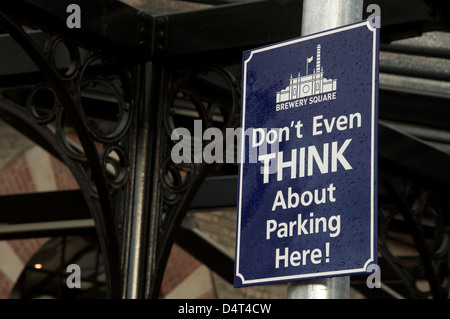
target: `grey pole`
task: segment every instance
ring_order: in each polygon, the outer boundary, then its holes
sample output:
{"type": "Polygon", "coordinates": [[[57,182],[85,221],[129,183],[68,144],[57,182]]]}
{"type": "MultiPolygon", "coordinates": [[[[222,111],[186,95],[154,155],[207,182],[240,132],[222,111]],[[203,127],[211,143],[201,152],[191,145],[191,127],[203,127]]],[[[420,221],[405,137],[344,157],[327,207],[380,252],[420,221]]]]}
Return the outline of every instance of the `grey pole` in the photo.
{"type": "Polygon", "coordinates": [[[362,20],[363,6],[363,0],[304,0],[303,3],[302,26],[301,33],[304,36],[326,30],[352,23],[358,22],[362,20]]]}
{"type": "MultiPolygon", "coordinates": [[[[361,21],[363,10],[363,0],[303,0],[302,28],[301,32],[303,36],[361,21]]],[[[349,276],[340,277],[322,278],[302,281],[290,282],[288,286],[287,298],[291,299],[345,299],[349,298],[350,280],[349,276]]]]}
{"type": "Polygon", "coordinates": [[[344,276],[342,277],[335,277],[314,279],[288,283],[288,291],[287,295],[288,299],[349,299],[350,281],[350,276],[344,276]]]}

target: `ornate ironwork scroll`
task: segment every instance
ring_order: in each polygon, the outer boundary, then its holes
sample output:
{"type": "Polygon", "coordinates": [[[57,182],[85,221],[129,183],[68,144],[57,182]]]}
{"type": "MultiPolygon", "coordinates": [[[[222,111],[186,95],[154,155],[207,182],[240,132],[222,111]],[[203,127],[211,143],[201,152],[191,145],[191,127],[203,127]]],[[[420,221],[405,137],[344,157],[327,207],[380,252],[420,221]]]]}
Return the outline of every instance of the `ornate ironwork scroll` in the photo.
{"type": "Polygon", "coordinates": [[[401,280],[406,288],[406,297],[417,298],[448,298],[449,284],[449,253],[450,243],[449,204],[444,190],[436,190],[430,187],[422,186],[413,180],[385,173],[380,177],[379,246],[379,252],[401,280]]]}
{"type": "Polygon", "coordinates": [[[159,173],[156,190],[162,194],[154,193],[153,202],[160,205],[161,215],[153,222],[157,226],[151,234],[154,243],[150,248],[148,269],[150,273],[146,289],[146,297],[157,298],[167,259],[176,234],[176,230],[203,180],[210,173],[216,163],[206,163],[203,154],[207,146],[211,147],[215,141],[217,147],[223,147],[222,141],[203,140],[203,133],[209,128],[215,128],[221,136],[225,136],[225,129],[234,127],[238,125],[240,96],[239,87],[234,75],[224,67],[207,67],[194,70],[185,70],[173,72],[169,76],[165,90],[164,107],[160,108],[160,114],[161,118],[158,141],[159,173]],[[189,132],[189,138],[183,137],[184,141],[189,145],[190,154],[183,154],[184,161],[176,164],[171,156],[172,147],[183,140],[171,140],[172,132],[178,128],[183,128],[185,133],[189,132]]]}
{"type": "Polygon", "coordinates": [[[222,67],[203,68],[195,70],[171,72],[167,79],[164,72],[155,71],[155,75],[144,74],[153,71],[148,69],[141,63],[117,63],[103,52],[87,51],[60,36],[50,34],[43,49],[25,33],[20,25],[1,13],[0,24],[16,40],[38,68],[43,78],[22,81],[19,85],[0,89],[0,112],[1,117],[66,164],[78,182],[95,222],[102,251],[105,257],[109,297],[140,297],[142,288],[129,286],[143,275],[147,276],[145,297],[157,297],[167,258],[178,226],[203,179],[213,167],[213,163],[205,163],[202,159],[203,148],[212,142],[202,140],[200,149],[192,149],[190,163],[174,163],[171,158],[171,149],[175,142],[170,140],[172,131],[180,127],[192,128],[195,119],[201,120],[200,139],[206,129],[214,127],[221,131],[238,124],[239,88],[231,72],[222,67]],[[141,80],[150,76],[163,87],[158,92],[153,85],[148,93],[141,80]],[[142,168],[151,164],[152,173],[146,182],[142,168]],[[61,51],[66,52],[66,61],[61,61],[61,51]],[[152,116],[158,120],[150,120],[141,116],[152,116]],[[135,226],[139,226],[139,234],[134,234],[135,226]],[[200,162],[192,160],[200,154],[200,162]],[[144,103],[159,104],[157,108],[144,103]],[[150,114],[149,109],[156,110],[155,114],[150,114]],[[137,183],[147,183],[143,188],[137,183]],[[137,158],[149,155],[149,159],[137,158]],[[134,271],[132,277],[126,274],[134,271]]]}
{"type": "Polygon", "coordinates": [[[80,186],[95,222],[106,264],[109,297],[119,297],[121,283],[120,242],[122,218],[121,206],[114,206],[116,193],[127,183],[129,172],[129,164],[126,137],[132,116],[132,90],[130,72],[99,52],[88,52],[84,51],[67,40],[57,36],[50,36],[43,50],[25,33],[21,27],[1,13],[0,24],[19,44],[39,69],[44,78],[36,83],[30,83],[1,89],[0,106],[2,118],[11,124],[65,163],[69,167],[80,186]],[[61,65],[57,54],[57,50],[66,50],[68,63],[61,65]]]}

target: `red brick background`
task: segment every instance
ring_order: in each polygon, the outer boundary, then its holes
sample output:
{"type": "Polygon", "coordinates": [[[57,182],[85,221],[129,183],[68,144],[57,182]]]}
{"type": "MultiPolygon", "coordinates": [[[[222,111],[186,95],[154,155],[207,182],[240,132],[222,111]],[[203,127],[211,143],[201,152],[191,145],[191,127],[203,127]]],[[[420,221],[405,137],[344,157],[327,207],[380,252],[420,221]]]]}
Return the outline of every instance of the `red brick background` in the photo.
{"type": "Polygon", "coordinates": [[[19,258],[20,258],[25,265],[31,257],[39,250],[39,248],[49,240],[49,238],[33,238],[31,239],[27,239],[9,240],[8,242],[11,247],[19,258]]]}
{"type": "Polygon", "coordinates": [[[78,184],[67,166],[63,163],[54,157],[52,156],[50,159],[54,174],[56,183],[56,186],[57,190],[66,190],[77,189],[79,188],[78,184]]]}
{"type": "MultiPolygon", "coordinates": [[[[35,192],[36,190],[24,153],[22,153],[9,162],[0,172],[0,195],[20,194],[25,193],[35,192]]],[[[49,238],[34,238],[30,239],[25,239],[9,240],[7,242],[16,254],[25,265],[29,260],[49,238]]],[[[53,158],[51,160],[54,168],[55,179],[57,184],[58,189],[62,189],[79,188],[73,176],[64,164],[53,158]]],[[[0,270],[0,299],[8,298],[15,284],[0,270]]]]}
{"type": "Polygon", "coordinates": [[[0,195],[17,194],[23,193],[34,192],[35,188],[27,163],[23,154],[22,154],[10,162],[5,168],[1,170],[0,175],[0,195]]]}
{"type": "Polygon", "coordinates": [[[8,298],[11,291],[14,285],[14,283],[5,275],[1,269],[0,270],[0,299],[3,299],[8,298]]]}
{"type": "Polygon", "coordinates": [[[173,245],[169,257],[166,267],[163,280],[161,287],[160,297],[164,297],[180,283],[185,279],[195,270],[201,265],[200,262],[193,257],[184,250],[177,245],[173,245]]]}
{"type": "MultiPolygon", "coordinates": [[[[18,194],[23,193],[35,192],[36,190],[24,153],[22,153],[15,158],[0,171],[0,195],[18,194]]],[[[200,262],[178,246],[174,245],[171,251],[162,284],[161,291],[161,297],[165,296],[200,266],[200,262]]],[[[49,238],[36,238],[32,239],[23,239],[9,240],[8,243],[23,263],[26,264],[30,259],[49,238]]],[[[52,165],[57,190],[79,189],[77,183],[67,166],[55,158],[50,156],[51,167],[52,165]]],[[[0,270],[0,299],[8,298],[15,284],[0,270]]],[[[214,292],[212,291],[203,298],[214,298],[214,292]]]]}

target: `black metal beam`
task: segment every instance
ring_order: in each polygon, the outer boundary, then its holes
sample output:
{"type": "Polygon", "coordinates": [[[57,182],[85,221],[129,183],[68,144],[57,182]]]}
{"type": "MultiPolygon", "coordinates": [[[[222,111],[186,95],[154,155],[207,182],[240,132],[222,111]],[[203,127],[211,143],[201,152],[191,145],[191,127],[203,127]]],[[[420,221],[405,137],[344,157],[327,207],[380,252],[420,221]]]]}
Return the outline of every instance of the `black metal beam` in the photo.
{"type": "MultiPolygon", "coordinates": [[[[223,61],[240,61],[242,51],[251,48],[298,37],[301,35],[302,0],[293,0],[288,2],[270,1],[254,1],[235,4],[218,6],[210,9],[161,15],[156,18],[158,30],[154,30],[163,38],[157,47],[160,55],[169,58],[173,62],[185,56],[182,63],[208,60],[223,61]]],[[[384,0],[364,0],[363,18],[366,19],[371,14],[364,9],[370,4],[378,4],[381,9],[381,36],[382,42],[387,43],[393,40],[415,36],[431,30],[450,30],[450,20],[445,7],[434,1],[418,0],[402,0],[398,1],[384,0]]]]}
{"type": "Polygon", "coordinates": [[[449,189],[450,181],[450,155],[437,149],[417,138],[411,136],[384,124],[380,122],[379,127],[379,154],[380,166],[382,165],[383,169],[393,169],[397,174],[410,177],[432,186],[444,192],[449,189]]]}
{"type": "MultiPolygon", "coordinates": [[[[92,218],[89,211],[84,198],[80,190],[65,190],[61,191],[30,193],[0,196],[0,205],[1,209],[0,218],[0,224],[17,224],[76,220],[92,218]]],[[[222,176],[217,177],[207,178],[199,189],[190,206],[190,209],[201,209],[232,206],[236,205],[237,185],[237,176],[222,176]]]]}
{"type": "Polygon", "coordinates": [[[53,222],[47,222],[29,223],[9,225],[0,225],[0,240],[20,239],[29,238],[50,237],[67,236],[71,235],[82,236],[89,236],[93,237],[97,235],[94,222],[92,219],[84,219],[82,220],[59,221],[53,222]]]}
{"type": "Polygon", "coordinates": [[[234,258],[214,242],[206,237],[199,231],[195,229],[188,229],[181,227],[177,231],[175,240],[178,245],[187,251],[193,256],[210,268],[212,270],[230,283],[233,283],[234,275],[234,258]]]}
{"type": "Polygon", "coordinates": [[[417,36],[429,31],[445,30],[449,30],[450,24],[448,4],[443,3],[447,1],[423,0],[364,0],[363,19],[365,19],[369,16],[370,12],[366,12],[366,8],[371,4],[378,4],[381,10],[381,29],[380,31],[381,43],[388,43],[395,40],[417,36]]]}
{"type": "Polygon", "coordinates": [[[221,176],[210,178],[206,178],[205,180],[199,189],[190,206],[190,209],[196,209],[235,206],[237,202],[238,182],[237,176],[233,175],[231,176],[221,176]]]}
{"type": "Polygon", "coordinates": [[[42,192],[0,196],[0,205],[1,209],[0,218],[0,223],[12,224],[57,221],[62,221],[91,218],[88,208],[80,190],[70,190],[68,191],[42,192]]]}
{"type": "Polygon", "coordinates": [[[219,6],[211,9],[170,14],[157,17],[165,36],[165,43],[159,47],[163,54],[169,56],[177,56],[203,53],[205,55],[211,54],[224,56],[229,55],[240,60],[242,49],[249,48],[300,36],[301,28],[302,1],[297,0],[281,4],[275,1],[253,1],[236,4],[219,6]]]}
{"type": "Polygon", "coordinates": [[[379,91],[379,116],[381,119],[397,121],[414,124],[443,129],[450,129],[450,123],[448,120],[450,117],[450,97],[431,92],[409,91],[398,88],[391,88],[387,89],[382,87],[379,91]]]}
{"type": "Polygon", "coordinates": [[[380,46],[380,50],[384,52],[388,52],[409,55],[418,56],[431,58],[450,59],[450,49],[446,48],[430,47],[423,47],[411,45],[401,44],[384,44],[380,46]]]}
{"type": "Polygon", "coordinates": [[[1,1],[0,10],[9,16],[13,16],[23,24],[41,29],[52,34],[60,34],[71,39],[75,43],[85,48],[97,50],[101,49],[107,51],[111,56],[126,57],[129,63],[134,60],[149,56],[152,49],[152,41],[144,41],[144,36],[153,33],[153,21],[152,17],[122,2],[115,0],[98,0],[94,1],[82,0],[18,0],[14,1],[1,1]],[[71,4],[79,4],[81,11],[81,28],[68,28],[66,20],[71,13],[67,13],[67,7],[71,4]]]}
{"type": "Polygon", "coordinates": [[[426,79],[440,81],[450,81],[450,75],[444,72],[428,71],[412,68],[407,68],[395,65],[390,66],[384,65],[380,65],[380,72],[388,74],[415,78],[422,79],[426,79]]]}
{"type": "MultiPolygon", "coordinates": [[[[225,61],[240,61],[242,50],[277,42],[300,36],[303,0],[279,1],[266,0],[243,2],[221,5],[208,9],[153,15],[143,12],[116,0],[100,0],[96,1],[80,0],[76,1],[70,0],[18,0],[14,1],[3,1],[0,5],[0,9],[19,18],[23,23],[41,28],[46,31],[66,36],[83,47],[106,50],[111,55],[125,57],[130,61],[138,59],[169,58],[172,62],[181,57],[191,60],[205,61],[204,58],[225,61]],[[80,4],[82,29],[69,29],[66,24],[66,20],[69,15],[66,11],[67,6],[73,3],[80,4]]],[[[370,13],[365,12],[365,8],[372,3],[379,5],[382,13],[381,42],[388,42],[396,39],[414,36],[433,30],[450,30],[450,20],[446,5],[438,1],[426,0],[364,0],[363,19],[367,18],[370,13]]]]}

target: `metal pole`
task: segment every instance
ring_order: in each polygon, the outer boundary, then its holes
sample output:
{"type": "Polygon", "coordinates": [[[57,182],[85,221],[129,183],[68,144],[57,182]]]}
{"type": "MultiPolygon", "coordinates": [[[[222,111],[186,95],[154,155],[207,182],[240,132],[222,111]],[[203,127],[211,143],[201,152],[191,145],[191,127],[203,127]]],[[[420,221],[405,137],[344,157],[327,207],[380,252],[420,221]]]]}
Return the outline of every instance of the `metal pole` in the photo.
{"type": "MultiPolygon", "coordinates": [[[[148,62],[142,66],[139,75],[142,85],[142,91],[138,93],[142,96],[135,124],[135,139],[136,147],[134,151],[134,177],[131,192],[131,214],[128,224],[128,236],[124,244],[124,254],[126,261],[125,276],[123,280],[124,289],[123,293],[123,297],[127,299],[140,299],[144,297],[145,286],[146,266],[148,246],[148,239],[149,227],[154,227],[153,223],[149,224],[149,212],[151,188],[151,168],[154,163],[155,158],[150,152],[154,143],[153,139],[156,134],[156,120],[152,113],[156,111],[157,105],[154,101],[156,98],[156,87],[158,83],[155,79],[159,74],[153,63],[148,62]]],[[[154,214],[158,214],[155,210],[154,214]]]]}
{"type": "MultiPolygon", "coordinates": [[[[361,21],[363,10],[363,0],[303,0],[302,28],[301,33],[304,36],[345,25],[361,21]]],[[[349,298],[350,280],[349,276],[340,277],[322,278],[302,281],[292,282],[288,284],[288,290],[287,297],[290,299],[345,299],[349,298]]]]}
{"type": "MultiPolygon", "coordinates": [[[[145,227],[147,203],[145,199],[147,195],[148,189],[147,178],[150,165],[149,159],[150,139],[148,114],[146,113],[148,93],[141,102],[139,110],[138,118],[135,124],[137,130],[135,138],[136,138],[135,173],[132,195],[132,200],[131,217],[129,221],[128,237],[125,246],[125,255],[127,255],[127,263],[126,274],[124,280],[124,293],[123,297],[129,299],[137,299],[142,297],[143,287],[143,283],[142,276],[144,272],[145,248],[146,231],[145,227]]],[[[151,81],[148,74],[152,74],[151,69],[151,64],[149,63],[140,71],[146,74],[140,74],[141,78],[145,78],[144,83],[146,90],[150,91],[151,81]]]]}
{"type": "Polygon", "coordinates": [[[301,34],[304,36],[314,33],[361,21],[363,10],[363,0],[304,0],[303,3],[302,26],[301,34]]]}
{"type": "Polygon", "coordinates": [[[336,277],[313,279],[288,283],[288,291],[287,295],[288,299],[349,299],[350,281],[350,276],[344,276],[342,277],[336,277]]]}

